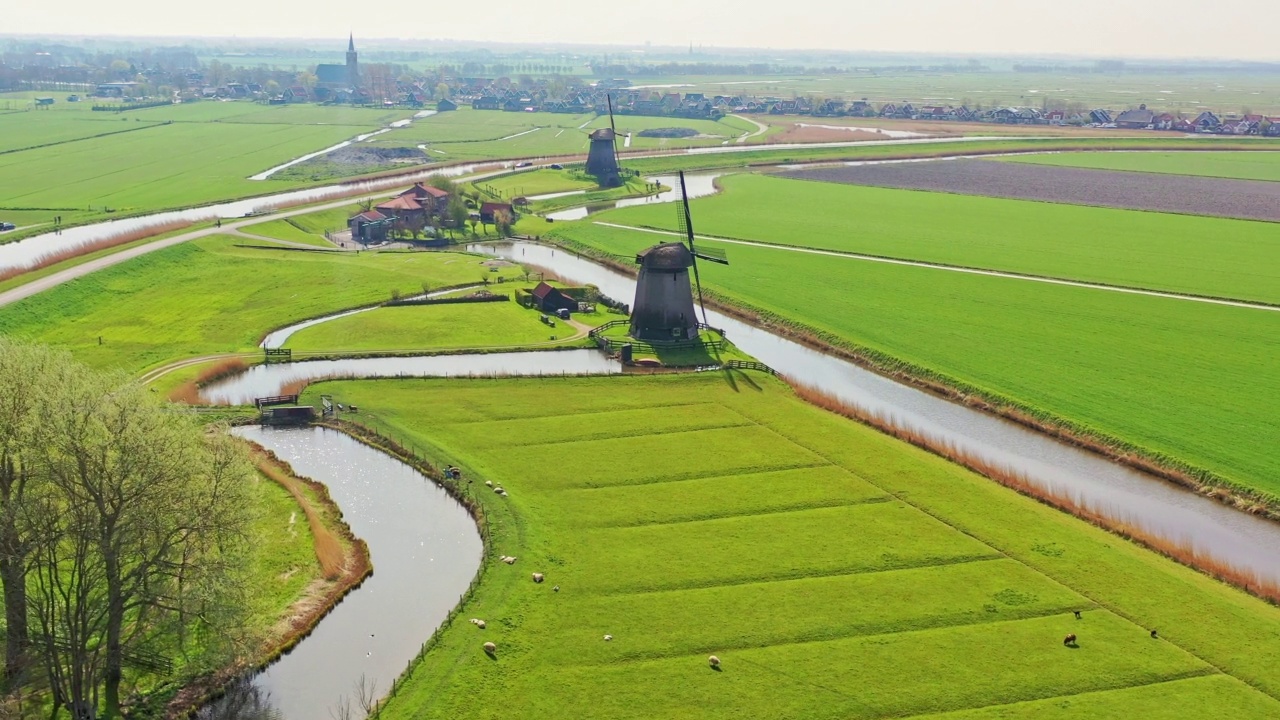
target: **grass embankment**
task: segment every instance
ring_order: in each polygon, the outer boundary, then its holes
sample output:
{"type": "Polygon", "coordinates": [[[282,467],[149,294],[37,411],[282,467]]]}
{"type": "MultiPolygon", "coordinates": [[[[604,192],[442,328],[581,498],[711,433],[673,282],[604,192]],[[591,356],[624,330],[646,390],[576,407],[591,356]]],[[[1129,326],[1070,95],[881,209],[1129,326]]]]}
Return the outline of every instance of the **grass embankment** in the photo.
{"type": "Polygon", "coordinates": [[[800,401],[780,382],[759,374],[718,373],[654,377],[330,382],[321,387],[338,401],[361,406],[360,422],[425,448],[434,461],[463,466],[492,534],[482,584],[459,616],[486,619],[487,630],[455,621],[403,683],[380,717],[669,717],[698,712],[711,717],[780,716],[867,718],[962,711],[988,716],[1033,716],[1037,707],[1059,708],[1080,698],[1099,713],[1140,715],[1161,697],[1178,699],[1180,716],[1270,717],[1280,712],[1280,682],[1267,659],[1280,648],[1279,610],[938,458],[800,401]],[[508,490],[506,499],[486,491],[482,478],[508,490]],[[1062,647],[1065,633],[1077,633],[1079,649],[1062,647]],[[722,659],[722,673],[707,668],[708,653],[722,659]],[[485,640],[498,646],[492,659],[481,651],[485,640]],[[546,573],[546,583],[529,582],[531,572],[546,573]],[[515,566],[500,562],[499,555],[517,555],[515,566]]]}
{"type": "Polygon", "coordinates": [[[521,275],[518,267],[507,268],[492,274],[479,257],[456,253],[432,252],[380,253],[319,253],[237,248],[242,239],[212,236],[165,249],[92,274],[0,309],[0,332],[67,348],[84,362],[99,367],[117,367],[132,373],[173,360],[227,352],[253,351],[266,331],[338,310],[390,300],[393,290],[405,295],[421,292],[422,285],[439,288],[521,275]]]}
{"type": "MultiPolygon", "coordinates": [[[[468,304],[451,304],[384,307],[306,328],[291,336],[285,346],[300,354],[322,354],[345,355],[373,352],[415,352],[467,348],[543,345],[553,342],[561,343],[580,331],[561,320],[554,328],[540,322],[540,311],[525,308],[512,301],[468,304]]],[[[505,285],[492,288],[496,292],[507,292],[505,285]]]]}
{"type": "Polygon", "coordinates": [[[1009,161],[1048,165],[1154,173],[1271,181],[1280,181],[1280,153],[1233,152],[1197,153],[1157,152],[1136,153],[1073,153],[1062,155],[1010,158],[1009,161]]]}
{"type": "Polygon", "coordinates": [[[349,206],[318,211],[281,219],[251,225],[241,228],[241,232],[324,248],[332,248],[336,246],[325,237],[326,232],[340,231],[346,228],[348,219],[363,210],[359,203],[354,203],[349,206]]]}
{"type": "MultiPolygon", "coordinates": [[[[1202,217],[804,181],[742,173],[718,179],[723,193],[695,200],[691,206],[699,233],[723,237],[1150,289],[1280,304],[1280,243],[1274,242],[1275,223],[1202,217]]],[[[676,216],[666,205],[641,206],[596,215],[593,221],[676,230],[676,216]]],[[[631,243],[642,247],[665,238],[641,234],[631,243]]],[[[734,246],[723,246],[731,255],[737,251],[734,246]]]]}
{"type": "MultiPolygon", "coordinates": [[[[1187,465],[1209,482],[1221,482],[1280,496],[1280,463],[1269,448],[1280,446],[1280,433],[1271,398],[1280,396],[1280,313],[938,270],[817,256],[772,249],[732,246],[730,267],[703,264],[702,285],[732,303],[759,311],[762,321],[852,353],[873,366],[958,388],[960,396],[1101,439],[1122,455],[1134,451],[1176,467],[1187,465]]],[[[654,236],[581,224],[557,232],[588,245],[624,255],[652,242],[654,236]]]]}

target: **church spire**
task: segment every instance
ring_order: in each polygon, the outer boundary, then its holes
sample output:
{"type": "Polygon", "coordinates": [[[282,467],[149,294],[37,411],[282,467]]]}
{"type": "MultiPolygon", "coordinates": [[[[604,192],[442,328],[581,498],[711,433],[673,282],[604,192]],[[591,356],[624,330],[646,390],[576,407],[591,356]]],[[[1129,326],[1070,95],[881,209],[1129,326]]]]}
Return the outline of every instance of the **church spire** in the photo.
{"type": "Polygon", "coordinates": [[[349,42],[348,53],[354,53],[355,51],[354,42],[354,38],[353,33],[349,37],[349,42]]]}

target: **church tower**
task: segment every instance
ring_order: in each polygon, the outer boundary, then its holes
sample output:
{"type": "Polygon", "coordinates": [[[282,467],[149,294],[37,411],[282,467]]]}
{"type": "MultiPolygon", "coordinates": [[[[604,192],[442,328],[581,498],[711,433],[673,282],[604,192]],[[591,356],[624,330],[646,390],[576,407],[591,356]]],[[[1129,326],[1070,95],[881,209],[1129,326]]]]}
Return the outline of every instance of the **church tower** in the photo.
{"type": "Polygon", "coordinates": [[[354,42],[353,33],[349,37],[349,44],[346,56],[346,65],[348,78],[348,82],[351,88],[358,88],[360,85],[358,63],[358,56],[354,46],[354,42]]]}

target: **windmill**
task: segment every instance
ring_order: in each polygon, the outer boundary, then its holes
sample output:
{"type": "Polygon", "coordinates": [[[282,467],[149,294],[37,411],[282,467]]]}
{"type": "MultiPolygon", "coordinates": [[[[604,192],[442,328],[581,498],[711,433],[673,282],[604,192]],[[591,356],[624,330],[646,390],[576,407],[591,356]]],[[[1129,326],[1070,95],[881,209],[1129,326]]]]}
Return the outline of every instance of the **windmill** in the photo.
{"type": "Polygon", "coordinates": [[[614,123],[611,95],[607,95],[610,121],[610,127],[596,130],[590,134],[590,144],[586,167],[586,172],[596,177],[601,187],[618,187],[621,183],[616,142],[616,127],[614,123]]]}
{"type": "Polygon", "coordinates": [[[706,325],[706,315],[697,263],[699,259],[725,265],[729,264],[723,250],[696,247],[684,175],[682,170],[679,175],[681,199],[677,206],[680,228],[685,240],[655,245],[637,254],[636,261],[640,266],[631,318],[630,334],[633,338],[645,340],[692,340],[698,337],[699,323],[694,304],[694,291],[696,287],[698,304],[702,311],[702,325],[706,325]],[[693,271],[693,283],[689,277],[690,267],[693,271]]]}

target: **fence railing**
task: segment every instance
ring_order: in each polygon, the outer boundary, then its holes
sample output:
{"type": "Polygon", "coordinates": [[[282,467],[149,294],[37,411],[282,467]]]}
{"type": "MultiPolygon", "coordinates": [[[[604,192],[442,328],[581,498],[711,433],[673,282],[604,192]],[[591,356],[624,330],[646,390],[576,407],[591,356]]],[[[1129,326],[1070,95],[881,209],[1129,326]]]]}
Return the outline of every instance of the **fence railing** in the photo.
{"type": "Polygon", "coordinates": [[[254,403],[256,408],[261,409],[264,407],[279,405],[292,405],[297,403],[299,398],[296,393],[291,395],[284,395],[255,398],[254,403]]]}
{"type": "Polygon", "coordinates": [[[289,362],[292,358],[292,350],[285,348],[264,348],[264,360],[266,363],[279,362],[289,362]]]}
{"type": "Polygon", "coordinates": [[[754,361],[729,360],[721,365],[722,369],[754,370],[764,372],[776,376],[777,372],[770,367],[760,362],[754,361]]]}

